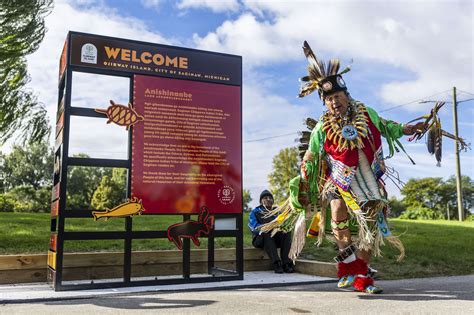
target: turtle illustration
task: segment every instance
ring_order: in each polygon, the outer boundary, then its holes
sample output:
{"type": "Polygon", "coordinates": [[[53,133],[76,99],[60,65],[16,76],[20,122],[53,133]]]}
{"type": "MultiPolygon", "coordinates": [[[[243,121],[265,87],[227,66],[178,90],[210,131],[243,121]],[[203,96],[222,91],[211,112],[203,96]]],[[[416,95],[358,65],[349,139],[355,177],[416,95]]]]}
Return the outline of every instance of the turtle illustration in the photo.
{"type": "Polygon", "coordinates": [[[132,126],[140,121],[144,121],[144,117],[138,114],[131,103],[128,104],[128,106],[117,104],[112,100],[110,100],[110,106],[106,110],[102,109],[95,109],[96,112],[104,114],[108,117],[107,125],[112,122],[118,125],[122,126],[126,126],[126,131],[132,126]]]}

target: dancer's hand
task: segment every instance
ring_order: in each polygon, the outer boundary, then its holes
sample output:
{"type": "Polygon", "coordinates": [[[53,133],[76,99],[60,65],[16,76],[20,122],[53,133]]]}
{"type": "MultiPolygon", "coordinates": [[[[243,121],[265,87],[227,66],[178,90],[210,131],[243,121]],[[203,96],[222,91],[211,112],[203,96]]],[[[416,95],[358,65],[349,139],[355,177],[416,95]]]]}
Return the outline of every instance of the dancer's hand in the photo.
{"type": "Polygon", "coordinates": [[[417,124],[413,125],[408,124],[404,125],[403,130],[403,134],[406,135],[412,135],[416,133],[423,133],[426,129],[427,127],[425,123],[423,122],[418,122],[417,124]]]}

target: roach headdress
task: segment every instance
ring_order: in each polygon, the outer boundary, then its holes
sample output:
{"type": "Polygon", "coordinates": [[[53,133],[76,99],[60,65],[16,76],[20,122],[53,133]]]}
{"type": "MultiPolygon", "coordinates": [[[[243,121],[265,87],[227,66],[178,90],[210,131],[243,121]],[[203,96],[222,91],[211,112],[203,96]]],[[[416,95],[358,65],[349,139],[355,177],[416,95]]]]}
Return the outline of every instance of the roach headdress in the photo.
{"type": "Polygon", "coordinates": [[[299,80],[303,83],[300,89],[299,97],[304,97],[310,94],[317,89],[320,97],[322,99],[331,94],[340,91],[347,91],[347,88],[341,75],[351,70],[347,67],[339,73],[340,63],[338,59],[331,59],[326,67],[324,61],[318,60],[308,43],[304,40],[303,49],[304,53],[309,62],[308,71],[309,75],[305,76],[299,80]]]}

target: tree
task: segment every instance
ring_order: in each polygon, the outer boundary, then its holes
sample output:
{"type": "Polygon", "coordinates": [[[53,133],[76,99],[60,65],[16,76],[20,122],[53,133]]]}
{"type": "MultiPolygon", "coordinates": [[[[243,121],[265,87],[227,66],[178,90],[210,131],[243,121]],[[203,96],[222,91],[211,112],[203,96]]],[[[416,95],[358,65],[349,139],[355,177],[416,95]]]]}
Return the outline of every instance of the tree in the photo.
{"type": "Polygon", "coordinates": [[[0,193],[2,193],[6,192],[7,189],[6,184],[7,176],[6,178],[5,167],[5,157],[6,157],[0,150],[0,193]]]}
{"type": "Polygon", "coordinates": [[[24,140],[37,141],[44,138],[49,132],[49,126],[45,107],[37,101],[36,96],[30,91],[26,90],[25,86],[29,80],[25,56],[37,50],[44,37],[46,30],[44,23],[44,18],[52,8],[53,0],[35,0],[27,1],[3,0],[0,4],[0,42],[0,143],[3,143],[19,130],[24,140]]]}
{"type": "Polygon", "coordinates": [[[40,187],[36,189],[31,186],[27,185],[22,186],[17,186],[12,189],[7,193],[3,195],[5,201],[10,201],[13,203],[8,205],[12,208],[8,209],[3,209],[3,211],[8,212],[50,212],[51,191],[51,187],[45,186],[40,187]]]}
{"type": "Polygon", "coordinates": [[[406,209],[406,208],[402,201],[401,201],[394,197],[391,197],[389,201],[390,207],[390,217],[399,217],[406,209]]]}
{"type": "Polygon", "coordinates": [[[272,172],[268,176],[270,185],[270,189],[274,196],[276,203],[279,203],[286,199],[289,195],[288,188],[288,184],[291,179],[298,175],[299,171],[298,161],[298,150],[295,146],[291,148],[286,148],[281,150],[278,154],[273,157],[273,168],[272,172]]]}
{"type": "Polygon", "coordinates": [[[7,191],[19,186],[29,186],[36,190],[42,187],[50,187],[52,183],[53,169],[53,150],[49,148],[45,141],[41,141],[36,143],[29,143],[24,146],[14,145],[10,154],[2,157],[2,163],[1,170],[3,174],[3,182],[4,190],[7,191]]]}
{"type": "MultiPolygon", "coordinates": [[[[445,183],[442,189],[444,190],[448,200],[443,200],[444,204],[449,208],[451,218],[458,218],[459,216],[457,208],[457,196],[456,177],[452,175],[445,183]]],[[[472,180],[471,180],[469,176],[461,176],[462,195],[464,215],[466,218],[469,214],[469,209],[473,208],[474,184],[472,180]]]]}
{"type": "Polygon", "coordinates": [[[127,170],[125,169],[113,168],[111,176],[107,175],[103,176],[101,180],[99,185],[95,191],[93,195],[91,204],[94,209],[101,210],[108,208],[110,209],[124,202],[127,194],[126,190],[127,176],[127,170]]]}
{"type": "Polygon", "coordinates": [[[423,205],[427,208],[434,209],[439,206],[443,198],[442,191],[442,187],[443,183],[442,178],[438,177],[427,177],[429,178],[417,179],[410,179],[406,184],[401,190],[401,192],[404,197],[403,202],[407,207],[417,205],[423,205]]]}
{"type": "Polygon", "coordinates": [[[435,209],[429,208],[422,204],[418,204],[418,205],[409,206],[399,217],[399,218],[404,219],[413,219],[432,220],[443,219],[444,215],[435,209]]]}
{"type": "Polygon", "coordinates": [[[250,190],[246,189],[244,189],[243,192],[243,208],[244,212],[247,212],[252,210],[251,205],[250,207],[250,203],[252,200],[252,196],[251,198],[250,190]]]}
{"type": "Polygon", "coordinates": [[[0,153],[0,178],[3,194],[0,199],[0,211],[31,212],[47,212],[50,208],[51,190],[53,171],[53,151],[44,140],[36,143],[28,143],[24,146],[14,145],[10,154],[6,155],[0,153]]]}
{"type": "MultiPolygon", "coordinates": [[[[66,205],[67,209],[75,210],[90,209],[92,200],[94,193],[100,184],[104,176],[112,176],[112,170],[110,169],[98,167],[85,167],[75,166],[70,168],[69,167],[67,183],[67,198],[66,205]]],[[[79,154],[73,156],[75,157],[84,158],[88,158],[87,154],[79,154]]]]}
{"type": "MultiPolygon", "coordinates": [[[[450,218],[457,218],[456,181],[454,176],[443,182],[442,178],[436,178],[410,179],[402,189],[401,192],[404,197],[402,201],[407,209],[402,215],[403,218],[422,218],[426,219],[443,218],[447,216],[446,209],[450,209],[450,218]]],[[[472,206],[472,195],[474,191],[473,181],[467,176],[462,176],[463,207],[466,214],[472,206]]]]}

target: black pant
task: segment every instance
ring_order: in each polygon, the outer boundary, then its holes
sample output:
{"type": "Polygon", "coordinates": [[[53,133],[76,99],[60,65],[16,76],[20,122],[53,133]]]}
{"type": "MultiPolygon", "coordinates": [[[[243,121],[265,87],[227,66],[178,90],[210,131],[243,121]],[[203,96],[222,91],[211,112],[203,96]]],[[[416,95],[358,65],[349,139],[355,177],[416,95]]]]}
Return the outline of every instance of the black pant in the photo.
{"type": "Polygon", "coordinates": [[[281,260],[284,265],[291,262],[288,256],[290,250],[291,244],[291,233],[286,233],[278,232],[272,237],[270,237],[270,233],[263,233],[260,235],[255,235],[252,242],[253,246],[257,248],[263,248],[272,261],[274,263],[280,261],[278,254],[277,248],[281,248],[281,260]]]}

